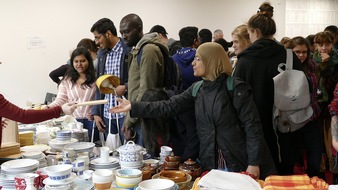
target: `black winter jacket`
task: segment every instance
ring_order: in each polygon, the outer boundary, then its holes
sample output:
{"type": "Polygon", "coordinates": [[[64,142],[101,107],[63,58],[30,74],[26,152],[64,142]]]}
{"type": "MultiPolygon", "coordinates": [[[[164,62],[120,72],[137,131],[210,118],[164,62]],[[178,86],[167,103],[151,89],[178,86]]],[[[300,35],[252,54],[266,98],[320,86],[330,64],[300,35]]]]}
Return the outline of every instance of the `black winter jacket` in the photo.
{"type": "Polygon", "coordinates": [[[226,84],[226,74],[222,74],[214,81],[204,81],[195,99],[192,95],[192,91],[193,85],[181,94],[174,96],[169,100],[151,103],[141,102],[132,102],[132,109],[130,113],[132,117],[147,117],[151,118],[163,116],[172,116],[176,114],[184,112],[195,106],[195,111],[198,135],[200,140],[200,158],[203,170],[209,170],[217,168],[217,151],[216,147],[220,148],[226,161],[228,169],[236,172],[245,171],[249,165],[256,166],[260,166],[262,180],[268,175],[276,173],[275,167],[264,140],[259,116],[252,97],[252,93],[250,87],[245,83],[235,80],[235,86],[233,96],[228,92],[226,84]]]}
{"type": "MultiPolygon", "coordinates": [[[[269,39],[261,39],[256,41],[250,46],[238,55],[238,61],[233,75],[240,78],[251,86],[253,97],[260,115],[264,135],[265,139],[269,146],[270,150],[275,162],[279,162],[277,140],[273,127],[272,118],[272,114],[274,98],[274,87],[273,78],[279,73],[277,69],[280,63],[286,63],[286,51],[284,47],[273,40],[269,39]]],[[[302,66],[297,56],[293,53],[293,69],[302,70],[302,66]]]]}

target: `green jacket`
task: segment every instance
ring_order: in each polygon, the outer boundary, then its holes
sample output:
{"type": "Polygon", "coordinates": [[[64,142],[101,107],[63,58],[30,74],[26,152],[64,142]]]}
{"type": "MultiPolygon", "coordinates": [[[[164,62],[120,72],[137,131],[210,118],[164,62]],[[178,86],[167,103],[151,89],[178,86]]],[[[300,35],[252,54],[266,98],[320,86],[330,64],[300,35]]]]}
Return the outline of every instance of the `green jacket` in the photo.
{"type": "MultiPolygon", "coordinates": [[[[151,33],[143,36],[141,40],[137,44],[135,48],[133,48],[131,52],[133,57],[129,68],[128,79],[128,100],[137,102],[141,101],[142,96],[147,89],[156,88],[163,88],[164,66],[164,59],[161,50],[159,46],[169,52],[168,47],[162,42],[157,33],[151,33]],[[142,56],[139,64],[137,60],[137,56],[142,46],[143,46],[142,52],[142,56]]],[[[124,122],[124,126],[132,126],[139,121],[135,118],[131,118],[128,114],[124,122]]]]}

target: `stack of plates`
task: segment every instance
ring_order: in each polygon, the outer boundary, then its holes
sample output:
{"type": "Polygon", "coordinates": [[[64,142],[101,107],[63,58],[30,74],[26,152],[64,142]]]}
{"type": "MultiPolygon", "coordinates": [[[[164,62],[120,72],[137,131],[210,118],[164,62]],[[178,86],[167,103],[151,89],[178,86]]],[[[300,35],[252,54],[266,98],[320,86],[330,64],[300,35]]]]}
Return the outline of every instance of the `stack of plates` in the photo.
{"type": "Polygon", "coordinates": [[[79,141],[78,140],[73,138],[72,138],[68,141],[61,141],[55,138],[56,139],[53,139],[49,141],[49,145],[52,149],[51,151],[57,152],[61,152],[64,147],[68,144],[74,143],[79,141]]]}
{"type": "Polygon", "coordinates": [[[97,158],[90,161],[89,167],[94,170],[101,169],[109,169],[113,170],[120,169],[119,159],[114,157],[109,157],[109,162],[105,163],[102,162],[100,158],[97,158]]]}
{"type": "Polygon", "coordinates": [[[17,174],[28,173],[35,173],[39,166],[39,161],[32,159],[18,159],[16,160],[7,161],[1,165],[0,184],[4,189],[15,189],[15,183],[14,178],[17,174]]]}
{"type": "Polygon", "coordinates": [[[34,159],[38,161],[39,163],[39,168],[42,168],[47,166],[47,163],[45,154],[44,154],[40,151],[31,151],[27,152],[23,152],[22,154],[23,158],[34,159]]]}
{"type": "Polygon", "coordinates": [[[71,136],[71,137],[76,139],[80,142],[88,142],[88,130],[86,129],[82,129],[81,131],[79,130],[73,130],[71,136]]]}

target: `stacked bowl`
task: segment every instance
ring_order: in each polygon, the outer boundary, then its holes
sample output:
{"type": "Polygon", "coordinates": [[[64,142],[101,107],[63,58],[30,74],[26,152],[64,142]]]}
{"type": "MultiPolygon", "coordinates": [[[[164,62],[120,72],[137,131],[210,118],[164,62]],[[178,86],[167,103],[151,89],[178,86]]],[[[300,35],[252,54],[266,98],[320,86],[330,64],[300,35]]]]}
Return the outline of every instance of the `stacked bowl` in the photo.
{"type": "Polygon", "coordinates": [[[49,146],[56,152],[61,152],[64,147],[68,144],[78,142],[78,140],[73,138],[71,138],[71,131],[67,130],[59,130],[58,132],[57,130],[56,138],[49,141],[49,146]]]}
{"type": "Polygon", "coordinates": [[[116,181],[116,185],[120,188],[133,188],[139,184],[141,182],[142,178],[142,171],[137,169],[121,169],[115,171],[116,181]]]}
{"type": "Polygon", "coordinates": [[[77,178],[76,174],[72,173],[73,165],[69,164],[64,164],[60,165],[57,165],[45,167],[45,170],[48,176],[48,178],[44,179],[43,182],[45,184],[45,188],[48,189],[70,189],[72,185],[77,178]]]}

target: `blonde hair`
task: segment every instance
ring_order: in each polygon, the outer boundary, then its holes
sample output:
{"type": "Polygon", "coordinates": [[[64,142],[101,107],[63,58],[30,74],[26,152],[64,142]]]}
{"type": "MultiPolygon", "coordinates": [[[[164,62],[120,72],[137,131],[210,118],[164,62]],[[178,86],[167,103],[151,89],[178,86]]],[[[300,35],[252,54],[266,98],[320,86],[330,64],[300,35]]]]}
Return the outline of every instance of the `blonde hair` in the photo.
{"type": "Polygon", "coordinates": [[[239,43],[243,44],[247,44],[246,45],[251,43],[250,40],[248,31],[247,26],[246,24],[242,24],[244,25],[237,26],[233,31],[231,34],[237,36],[239,40],[239,43]]]}

